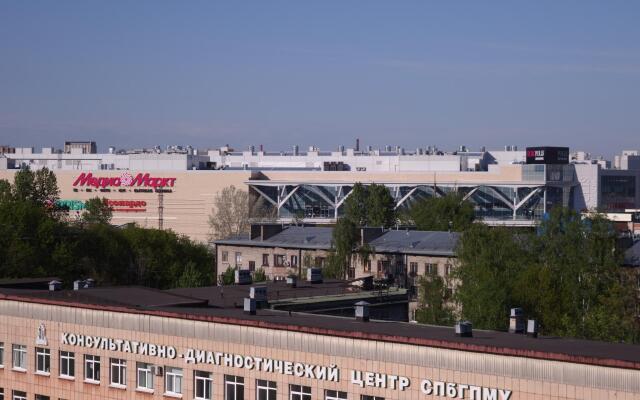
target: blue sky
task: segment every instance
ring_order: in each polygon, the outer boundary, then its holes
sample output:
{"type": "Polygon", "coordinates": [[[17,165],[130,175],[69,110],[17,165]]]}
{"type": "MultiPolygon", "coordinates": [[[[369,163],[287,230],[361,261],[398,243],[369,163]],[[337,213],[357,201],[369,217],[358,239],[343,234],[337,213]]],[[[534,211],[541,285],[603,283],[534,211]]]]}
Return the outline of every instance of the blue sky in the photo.
{"type": "Polygon", "coordinates": [[[132,147],[174,144],[214,147],[228,143],[238,148],[263,144],[269,149],[289,148],[293,144],[333,149],[339,144],[352,145],[359,136],[363,145],[437,146],[450,150],[463,143],[475,150],[483,145],[493,148],[509,145],[566,145],[610,156],[624,148],[640,148],[640,1],[505,1],[501,2],[359,1],[188,1],[0,1],[0,6],[0,142],[20,146],[60,146],[65,139],[93,139],[103,149],[110,145],[132,147]]]}

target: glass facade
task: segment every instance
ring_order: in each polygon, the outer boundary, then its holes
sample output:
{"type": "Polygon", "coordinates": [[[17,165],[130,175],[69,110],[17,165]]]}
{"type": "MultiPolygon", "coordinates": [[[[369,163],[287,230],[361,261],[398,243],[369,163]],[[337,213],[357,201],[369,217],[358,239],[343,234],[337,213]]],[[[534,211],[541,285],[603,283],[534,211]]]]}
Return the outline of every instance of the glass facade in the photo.
{"type": "Polygon", "coordinates": [[[623,211],[627,209],[635,208],[636,204],[636,175],[606,175],[601,177],[601,203],[604,211],[623,211]]]}

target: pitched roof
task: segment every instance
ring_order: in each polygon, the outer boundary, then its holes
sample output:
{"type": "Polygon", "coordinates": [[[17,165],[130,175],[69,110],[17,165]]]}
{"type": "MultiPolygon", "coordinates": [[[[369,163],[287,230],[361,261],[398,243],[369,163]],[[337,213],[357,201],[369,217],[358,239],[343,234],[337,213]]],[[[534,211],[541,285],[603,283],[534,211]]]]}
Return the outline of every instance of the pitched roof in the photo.
{"type": "MultiPolygon", "coordinates": [[[[411,254],[453,256],[461,234],[453,232],[402,230],[388,230],[377,238],[369,242],[377,253],[392,253],[411,254]]],[[[278,247],[287,248],[320,249],[327,250],[331,248],[333,227],[300,227],[292,226],[285,229],[281,232],[265,240],[242,238],[234,238],[215,241],[216,244],[258,247],[278,247]]]]}
{"type": "Polygon", "coordinates": [[[388,231],[379,237],[371,241],[370,245],[374,248],[377,253],[395,253],[410,254],[433,255],[453,256],[461,234],[454,232],[430,231],[402,231],[396,230],[394,231],[388,231]]]}

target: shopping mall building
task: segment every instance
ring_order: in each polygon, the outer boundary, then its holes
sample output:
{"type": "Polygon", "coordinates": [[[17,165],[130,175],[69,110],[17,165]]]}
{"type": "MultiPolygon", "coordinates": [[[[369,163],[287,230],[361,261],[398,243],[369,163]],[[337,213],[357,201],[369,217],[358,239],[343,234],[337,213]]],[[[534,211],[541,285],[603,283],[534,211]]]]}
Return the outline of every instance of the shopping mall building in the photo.
{"type": "Polygon", "coordinates": [[[16,400],[37,399],[253,399],[304,400],[443,399],[447,398],[495,400],[558,399],[640,399],[640,346],[606,343],[474,330],[471,337],[457,336],[453,328],[337,317],[261,309],[252,315],[239,307],[220,307],[198,298],[142,288],[96,288],[76,291],[37,291],[0,288],[0,398],[16,400]]]}
{"type": "Polygon", "coordinates": [[[370,150],[341,149],[330,153],[317,150],[269,153],[255,150],[236,152],[226,148],[205,152],[183,149],[126,152],[95,153],[95,142],[67,142],[64,152],[48,148],[37,154],[30,148],[5,148],[0,156],[0,179],[13,179],[13,174],[22,167],[39,168],[47,167],[55,172],[60,190],[60,205],[69,208],[72,217],[81,213],[86,200],[97,196],[105,198],[114,209],[113,224],[135,222],[142,226],[168,228],[197,240],[207,240],[211,231],[208,220],[214,208],[214,198],[224,188],[232,185],[249,192],[253,201],[261,201],[281,222],[302,221],[312,223],[331,223],[342,214],[344,204],[356,182],[382,184],[389,188],[399,210],[423,198],[443,195],[455,190],[474,204],[477,217],[487,223],[515,226],[534,226],[552,206],[560,205],[580,210],[602,209],[609,211],[640,208],[640,170],[606,170],[599,163],[570,161],[568,148],[538,147],[520,151],[512,147],[502,151],[471,152],[467,150],[445,154],[432,148],[408,152],[402,149],[370,150]]]}

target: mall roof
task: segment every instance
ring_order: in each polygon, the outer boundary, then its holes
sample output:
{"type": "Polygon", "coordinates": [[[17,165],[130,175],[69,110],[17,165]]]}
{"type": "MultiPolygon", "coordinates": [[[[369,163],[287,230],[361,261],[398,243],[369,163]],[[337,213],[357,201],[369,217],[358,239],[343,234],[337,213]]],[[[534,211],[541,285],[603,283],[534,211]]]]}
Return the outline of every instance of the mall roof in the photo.
{"type": "MultiPolygon", "coordinates": [[[[453,256],[460,236],[459,233],[434,231],[398,230],[389,230],[369,242],[376,253],[393,253],[430,255],[453,256]]],[[[255,247],[273,247],[327,250],[331,248],[333,227],[304,227],[292,226],[284,229],[280,232],[266,239],[234,238],[214,241],[219,245],[229,245],[255,247]]]]}
{"type": "Polygon", "coordinates": [[[549,337],[530,338],[524,335],[493,331],[475,330],[471,338],[456,336],[453,328],[408,323],[375,321],[365,322],[350,318],[260,309],[256,315],[247,315],[238,307],[220,308],[190,305],[191,301],[197,305],[199,299],[139,287],[121,288],[88,289],[77,291],[61,291],[57,292],[8,289],[0,289],[0,301],[16,301],[115,312],[120,312],[260,328],[282,330],[312,334],[413,345],[518,357],[523,357],[640,370],[640,346],[627,344],[599,342],[576,339],[549,337]]]}

